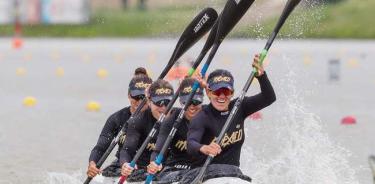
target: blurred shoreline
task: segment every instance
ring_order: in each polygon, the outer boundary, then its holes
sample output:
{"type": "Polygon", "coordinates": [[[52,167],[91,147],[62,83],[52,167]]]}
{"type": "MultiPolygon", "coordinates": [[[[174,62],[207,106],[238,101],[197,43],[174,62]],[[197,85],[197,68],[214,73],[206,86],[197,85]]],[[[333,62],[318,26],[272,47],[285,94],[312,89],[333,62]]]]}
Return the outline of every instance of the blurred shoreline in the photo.
{"type": "MultiPolygon", "coordinates": [[[[89,23],[81,24],[27,24],[22,26],[21,37],[32,37],[41,38],[46,37],[77,38],[92,38],[96,37],[109,38],[151,38],[158,37],[162,38],[179,36],[186,26],[197,13],[202,9],[209,6],[215,8],[219,13],[223,5],[219,2],[199,3],[185,4],[187,3],[177,4],[169,3],[143,10],[139,10],[133,7],[123,10],[120,8],[115,9],[99,8],[91,12],[89,23]]],[[[278,37],[291,38],[311,38],[350,39],[375,39],[375,26],[370,24],[372,20],[375,1],[369,0],[361,0],[360,4],[355,0],[345,0],[337,3],[327,4],[320,4],[313,1],[297,8],[295,12],[287,21],[285,25],[282,29],[278,37]]],[[[275,0],[271,1],[256,1],[240,22],[233,30],[229,36],[233,38],[243,38],[266,39],[269,34],[272,30],[278,18],[281,13],[284,2],[280,0],[275,0]]],[[[0,33],[0,37],[12,37],[14,34],[14,25],[1,25],[0,33]]]]}

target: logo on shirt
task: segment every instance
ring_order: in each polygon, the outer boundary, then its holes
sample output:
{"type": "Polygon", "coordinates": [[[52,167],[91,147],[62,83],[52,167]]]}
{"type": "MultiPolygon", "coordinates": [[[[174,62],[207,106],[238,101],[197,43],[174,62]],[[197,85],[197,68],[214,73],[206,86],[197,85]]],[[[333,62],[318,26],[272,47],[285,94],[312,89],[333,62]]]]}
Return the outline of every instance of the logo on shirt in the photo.
{"type": "Polygon", "coordinates": [[[173,166],[176,168],[179,169],[190,169],[190,166],[188,165],[182,165],[178,164],[173,166]]]}
{"type": "Polygon", "coordinates": [[[240,130],[233,132],[232,132],[230,136],[226,133],[225,134],[221,142],[221,144],[220,144],[222,148],[224,148],[230,145],[235,144],[235,143],[240,141],[241,139],[242,141],[243,135],[243,129],[240,129],[240,130]]]}
{"type": "Polygon", "coordinates": [[[186,151],[187,149],[187,141],[185,140],[186,141],[180,140],[179,139],[175,145],[175,147],[181,151],[186,151]]]}
{"type": "Polygon", "coordinates": [[[145,148],[150,151],[154,151],[156,147],[155,143],[148,143],[147,147],[145,148]]]}
{"type": "Polygon", "coordinates": [[[126,137],[126,135],[124,134],[120,136],[119,141],[120,144],[124,144],[126,137]]]}

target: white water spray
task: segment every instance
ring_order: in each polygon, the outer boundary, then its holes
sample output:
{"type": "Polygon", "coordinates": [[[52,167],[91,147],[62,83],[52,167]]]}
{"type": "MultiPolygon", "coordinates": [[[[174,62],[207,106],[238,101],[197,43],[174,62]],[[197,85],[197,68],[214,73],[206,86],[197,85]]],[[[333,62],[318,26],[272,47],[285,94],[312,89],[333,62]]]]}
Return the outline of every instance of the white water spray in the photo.
{"type": "Polygon", "coordinates": [[[247,134],[262,134],[250,139],[267,139],[265,140],[249,140],[252,148],[248,147],[243,149],[243,155],[245,151],[246,158],[242,160],[244,172],[252,177],[255,183],[260,184],[359,184],[354,169],[350,168],[348,161],[350,154],[346,149],[332,142],[326,132],[321,120],[313,113],[309,112],[306,108],[303,99],[303,89],[298,88],[296,83],[297,77],[302,77],[296,75],[296,68],[290,63],[291,59],[284,57],[281,62],[285,63],[287,74],[279,80],[271,81],[274,85],[277,96],[277,101],[273,105],[277,111],[271,114],[277,116],[266,122],[255,122],[251,124],[253,130],[248,131],[247,134]],[[256,132],[261,131],[262,133],[256,132]]]}

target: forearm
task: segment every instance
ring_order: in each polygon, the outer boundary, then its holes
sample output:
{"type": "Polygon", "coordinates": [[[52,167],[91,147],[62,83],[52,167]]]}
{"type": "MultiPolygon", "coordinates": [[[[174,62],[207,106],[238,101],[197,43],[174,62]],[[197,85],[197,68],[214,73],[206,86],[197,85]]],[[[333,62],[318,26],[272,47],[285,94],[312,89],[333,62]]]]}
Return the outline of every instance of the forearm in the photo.
{"type": "Polygon", "coordinates": [[[97,163],[104,153],[109,146],[111,142],[112,139],[110,137],[100,136],[97,143],[91,152],[89,159],[89,161],[95,161],[93,162],[97,163]]]}
{"type": "Polygon", "coordinates": [[[197,156],[201,155],[200,150],[200,149],[203,145],[198,142],[194,140],[188,140],[187,146],[187,150],[188,154],[192,155],[193,156],[197,156]]]}
{"type": "Polygon", "coordinates": [[[276,100],[276,96],[273,88],[271,82],[270,82],[266,73],[265,72],[262,76],[258,77],[259,85],[260,83],[261,93],[264,99],[265,103],[269,105],[270,104],[276,100]]]}

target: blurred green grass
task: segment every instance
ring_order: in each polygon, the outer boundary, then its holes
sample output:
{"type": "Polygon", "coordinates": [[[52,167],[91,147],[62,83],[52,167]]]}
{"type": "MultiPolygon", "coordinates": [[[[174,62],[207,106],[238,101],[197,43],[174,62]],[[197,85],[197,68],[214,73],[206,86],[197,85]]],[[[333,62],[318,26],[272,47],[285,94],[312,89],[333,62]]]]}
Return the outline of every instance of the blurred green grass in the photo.
{"type": "MultiPolygon", "coordinates": [[[[173,6],[147,10],[148,11],[130,10],[125,11],[117,10],[103,10],[94,12],[91,19],[90,23],[83,25],[27,25],[23,27],[23,35],[30,37],[134,37],[159,37],[176,36],[180,35],[184,28],[201,9],[195,6],[173,6]]],[[[343,2],[320,6],[316,5],[309,8],[299,6],[295,12],[293,12],[280,33],[280,37],[321,38],[348,38],[371,39],[375,38],[375,25],[372,24],[372,20],[375,16],[374,8],[375,4],[375,0],[344,0],[343,2]]],[[[267,38],[276,23],[279,15],[277,16],[252,25],[238,25],[230,35],[231,37],[262,38],[267,38]]],[[[0,36],[13,36],[13,26],[8,25],[0,27],[0,36]]]]}
{"type": "MultiPolygon", "coordinates": [[[[141,37],[168,36],[179,35],[185,27],[200,10],[192,7],[166,7],[168,8],[163,8],[145,11],[133,10],[122,11],[120,10],[102,10],[94,13],[89,23],[84,25],[24,25],[22,31],[22,35],[29,37],[123,37],[141,37]]],[[[11,25],[1,26],[0,35],[11,36],[13,33],[13,26],[11,25]]]]}
{"type": "MultiPolygon", "coordinates": [[[[323,6],[315,6],[312,8],[299,8],[294,12],[292,13],[280,32],[280,37],[289,38],[289,37],[310,38],[342,38],[365,39],[375,39],[375,25],[373,24],[375,16],[375,0],[347,0],[336,4],[330,4],[323,6]]],[[[260,28],[256,25],[252,25],[246,28],[242,28],[239,32],[235,33],[236,36],[241,37],[247,37],[266,38],[276,24],[278,17],[277,18],[273,18],[262,23],[260,28]]]]}

